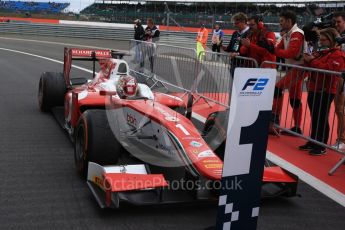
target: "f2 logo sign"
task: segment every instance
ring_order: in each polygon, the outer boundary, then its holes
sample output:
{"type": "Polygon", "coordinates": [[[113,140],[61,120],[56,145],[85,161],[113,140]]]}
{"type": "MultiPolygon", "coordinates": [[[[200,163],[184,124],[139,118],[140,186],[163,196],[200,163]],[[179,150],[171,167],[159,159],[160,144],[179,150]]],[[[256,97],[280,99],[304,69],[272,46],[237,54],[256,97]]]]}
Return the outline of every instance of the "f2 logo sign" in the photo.
{"type": "Polygon", "coordinates": [[[267,78],[259,78],[261,79],[254,78],[250,78],[250,80],[249,78],[242,89],[242,91],[247,89],[247,87],[252,86],[253,86],[253,90],[263,90],[268,82],[270,80],[267,78]]]}

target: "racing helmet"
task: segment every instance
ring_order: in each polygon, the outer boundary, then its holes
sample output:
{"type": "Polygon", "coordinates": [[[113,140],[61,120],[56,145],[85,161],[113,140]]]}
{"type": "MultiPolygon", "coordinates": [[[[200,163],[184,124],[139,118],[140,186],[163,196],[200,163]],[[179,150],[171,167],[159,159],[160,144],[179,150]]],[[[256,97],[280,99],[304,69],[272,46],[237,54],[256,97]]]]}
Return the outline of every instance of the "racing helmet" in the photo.
{"type": "Polygon", "coordinates": [[[122,98],[131,98],[136,96],[138,88],[138,84],[136,78],[126,75],[124,76],[120,76],[120,77],[117,83],[116,88],[118,95],[122,98]]]}

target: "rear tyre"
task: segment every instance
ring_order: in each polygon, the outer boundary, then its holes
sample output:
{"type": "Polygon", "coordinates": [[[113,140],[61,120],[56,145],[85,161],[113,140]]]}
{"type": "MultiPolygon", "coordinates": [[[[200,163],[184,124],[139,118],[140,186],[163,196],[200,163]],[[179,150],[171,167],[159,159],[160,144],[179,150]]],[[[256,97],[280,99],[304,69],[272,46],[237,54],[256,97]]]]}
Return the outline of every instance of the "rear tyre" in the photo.
{"type": "Polygon", "coordinates": [[[121,145],[116,138],[111,129],[108,122],[106,112],[105,110],[88,110],[83,113],[79,120],[77,127],[75,131],[75,140],[74,153],[75,163],[78,171],[83,178],[87,177],[88,164],[90,161],[102,165],[107,165],[116,164],[120,156],[121,150],[121,145]]]}
{"type": "Polygon", "coordinates": [[[50,111],[51,107],[62,106],[64,105],[64,99],[67,89],[64,78],[62,73],[49,72],[45,72],[41,75],[39,83],[38,97],[39,107],[41,111],[45,112],[50,111]]]}

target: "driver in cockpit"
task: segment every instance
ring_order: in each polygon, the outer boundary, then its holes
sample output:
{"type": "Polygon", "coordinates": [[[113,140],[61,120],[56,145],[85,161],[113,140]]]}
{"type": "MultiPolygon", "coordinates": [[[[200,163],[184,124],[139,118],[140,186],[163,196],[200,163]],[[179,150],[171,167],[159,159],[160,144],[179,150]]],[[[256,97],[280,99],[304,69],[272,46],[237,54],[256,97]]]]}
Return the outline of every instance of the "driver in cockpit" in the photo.
{"type": "Polygon", "coordinates": [[[134,77],[127,75],[122,75],[124,76],[120,76],[117,82],[116,87],[117,94],[118,94],[120,98],[125,99],[131,99],[137,96],[138,87],[138,83],[136,79],[134,77]]]}

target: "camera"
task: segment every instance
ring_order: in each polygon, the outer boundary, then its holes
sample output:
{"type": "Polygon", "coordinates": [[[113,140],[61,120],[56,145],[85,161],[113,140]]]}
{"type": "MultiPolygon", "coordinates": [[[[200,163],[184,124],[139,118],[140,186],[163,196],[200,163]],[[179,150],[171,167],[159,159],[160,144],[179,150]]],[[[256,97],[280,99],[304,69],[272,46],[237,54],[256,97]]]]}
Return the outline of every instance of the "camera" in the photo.
{"type": "MultiPolygon", "coordinates": [[[[307,42],[316,43],[318,42],[319,38],[318,32],[313,28],[317,28],[318,30],[331,27],[335,27],[335,24],[333,20],[333,13],[329,13],[331,14],[328,14],[319,18],[313,22],[311,22],[302,27],[305,35],[305,39],[307,42]]],[[[345,36],[341,36],[336,38],[336,42],[340,45],[345,44],[345,36]]]]}
{"type": "Polygon", "coordinates": [[[266,50],[272,54],[274,54],[275,50],[275,48],[273,44],[269,43],[265,40],[259,40],[258,42],[258,46],[259,46],[266,49],[266,50]]]}
{"type": "Polygon", "coordinates": [[[343,37],[338,37],[337,36],[336,41],[338,44],[339,45],[345,44],[345,36],[341,36],[343,37]]]}
{"type": "Polygon", "coordinates": [[[315,31],[315,28],[319,29],[318,30],[330,27],[334,27],[333,14],[334,13],[331,13],[324,16],[322,16],[313,22],[311,22],[303,26],[302,30],[303,30],[305,35],[305,39],[307,42],[316,43],[317,43],[319,39],[319,35],[316,29],[315,31]]]}
{"type": "Polygon", "coordinates": [[[321,18],[319,18],[315,21],[313,22],[313,26],[319,28],[317,29],[322,29],[330,27],[334,27],[335,24],[333,20],[333,13],[331,13],[324,16],[321,16],[321,18]]]}

